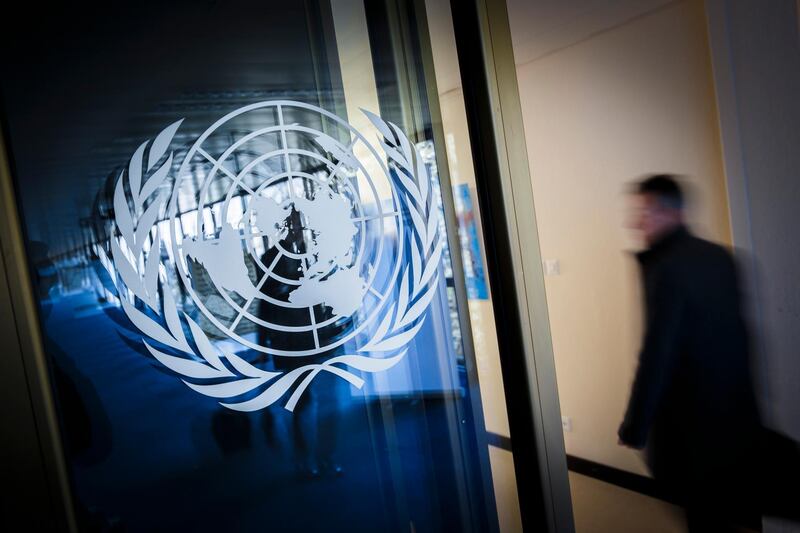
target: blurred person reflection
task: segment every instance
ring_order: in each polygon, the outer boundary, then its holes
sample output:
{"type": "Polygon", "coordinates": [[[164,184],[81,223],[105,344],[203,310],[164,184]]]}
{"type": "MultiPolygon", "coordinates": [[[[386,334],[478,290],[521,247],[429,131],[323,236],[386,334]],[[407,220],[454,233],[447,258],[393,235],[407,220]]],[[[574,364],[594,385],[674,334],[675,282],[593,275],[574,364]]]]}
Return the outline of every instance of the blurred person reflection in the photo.
{"type": "MultiPolygon", "coordinates": [[[[338,437],[342,390],[342,380],[323,371],[305,391],[291,413],[284,410],[283,404],[276,404],[264,410],[262,424],[268,444],[273,447],[277,442],[278,418],[288,415],[290,419],[289,440],[298,477],[315,479],[323,474],[343,475],[343,468],[335,459],[338,437]]],[[[303,225],[300,213],[293,207],[286,220],[285,236],[279,241],[279,246],[268,247],[260,259],[263,265],[272,265],[279,252],[279,248],[300,255],[307,253],[303,225]]],[[[272,370],[286,373],[308,364],[320,363],[332,356],[329,351],[316,356],[298,357],[265,356],[261,359],[267,361],[271,359],[272,370]]],[[[296,288],[270,276],[260,290],[273,298],[288,301],[289,293],[296,288]]],[[[284,257],[271,268],[273,273],[284,278],[295,279],[302,260],[284,257]]],[[[283,311],[261,299],[258,309],[258,317],[273,324],[285,322],[277,315],[283,311]]],[[[258,327],[258,343],[262,346],[272,345],[270,335],[275,335],[276,331],[258,327]]],[[[300,342],[296,336],[282,339],[282,349],[301,349],[302,345],[288,346],[285,344],[300,342]]],[[[321,321],[330,318],[331,309],[326,307],[326,315],[317,319],[321,321]]],[[[327,339],[320,336],[320,343],[325,344],[327,339]]],[[[337,332],[348,326],[347,320],[337,332]]]]}
{"type": "Polygon", "coordinates": [[[647,248],[637,254],[644,289],[645,329],[636,373],[626,413],[618,432],[620,444],[636,449],[646,448],[647,461],[653,476],[685,505],[689,530],[702,532],[735,530],[728,520],[751,519],[757,515],[750,490],[755,489],[754,477],[760,422],[752,381],[747,332],[742,313],[737,269],[732,256],[725,248],[694,236],[685,224],[683,192],[676,179],[668,175],[652,175],[636,184],[632,193],[637,205],[633,225],[647,248]]]}

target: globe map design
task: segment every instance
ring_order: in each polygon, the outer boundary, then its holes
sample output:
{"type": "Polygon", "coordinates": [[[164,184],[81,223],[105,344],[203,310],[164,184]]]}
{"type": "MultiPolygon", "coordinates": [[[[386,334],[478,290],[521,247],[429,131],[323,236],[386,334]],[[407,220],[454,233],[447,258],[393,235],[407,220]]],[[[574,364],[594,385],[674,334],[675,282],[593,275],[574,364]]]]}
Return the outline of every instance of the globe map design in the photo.
{"type": "MultiPolygon", "coordinates": [[[[312,199],[301,198],[294,201],[293,207],[306,221],[305,228],[311,231],[310,247],[307,252],[312,258],[307,271],[301,278],[301,285],[289,294],[289,302],[309,306],[322,303],[332,308],[335,314],[347,316],[352,315],[360,306],[364,283],[355,267],[349,265],[352,256],[351,249],[353,238],[358,231],[356,225],[350,220],[350,207],[343,197],[324,191],[318,191],[312,199]],[[333,273],[326,277],[333,263],[337,267],[333,273]]],[[[265,210],[271,214],[263,215],[257,209],[271,200],[260,201],[256,209],[256,222],[259,227],[276,227],[280,230],[287,219],[289,209],[283,207],[280,220],[276,222],[270,208],[265,210]]]]}
{"type": "Polygon", "coordinates": [[[197,199],[196,221],[189,228],[178,221],[177,207],[182,181],[173,191],[170,209],[173,252],[178,259],[178,274],[186,290],[200,312],[222,333],[250,348],[275,355],[294,356],[310,355],[330,349],[352,339],[377,319],[397,278],[403,252],[402,238],[396,245],[385,246],[385,234],[403,235],[403,223],[396,194],[380,155],[364,136],[341,119],[320,108],[296,102],[272,102],[241,109],[219,121],[199,137],[187,155],[180,176],[202,173],[197,199]],[[213,149],[210,137],[225,128],[226,122],[266,107],[275,113],[278,123],[256,130],[231,143],[213,149]],[[339,130],[337,140],[316,128],[290,122],[288,111],[297,107],[317,113],[339,130]],[[237,327],[248,320],[280,343],[293,336],[305,340],[284,344],[263,344],[238,333],[237,327]],[[378,175],[371,175],[352,151],[361,142],[376,168],[385,169],[378,175]],[[212,227],[203,216],[210,198],[218,198],[221,191],[223,200],[212,227]],[[204,270],[211,284],[211,293],[197,291],[198,268],[204,270]],[[388,201],[379,195],[375,180],[384,180],[381,186],[392,193],[388,201]],[[245,164],[238,169],[230,163],[247,149],[245,164]],[[239,215],[230,206],[241,197],[244,207],[239,215]],[[267,137],[271,142],[253,150],[254,142],[267,137]],[[221,306],[233,310],[233,319],[218,312],[221,306]],[[296,146],[300,138],[308,140],[305,146],[296,146]],[[263,315],[263,305],[274,310],[263,315]],[[342,332],[346,320],[354,321],[342,332]]]}

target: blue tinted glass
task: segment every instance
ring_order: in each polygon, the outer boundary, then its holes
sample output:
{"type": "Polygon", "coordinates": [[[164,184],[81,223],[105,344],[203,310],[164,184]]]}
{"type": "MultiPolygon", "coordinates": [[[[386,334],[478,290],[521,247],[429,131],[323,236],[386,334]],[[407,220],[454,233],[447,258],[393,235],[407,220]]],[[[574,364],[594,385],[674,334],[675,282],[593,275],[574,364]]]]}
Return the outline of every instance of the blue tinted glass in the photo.
{"type": "MultiPolygon", "coordinates": [[[[344,10],[338,3],[260,2],[112,5],[102,11],[53,13],[40,20],[6,62],[2,89],[17,188],[78,521],[85,530],[460,531],[496,529],[495,506],[473,359],[460,341],[466,318],[459,310],[451,242],[458,242],[451,194],[436,166],[444,149],[434,143],[419,42],[400,51],[388,40],[389,18],[377,7],[344,10]],[[350,28],[365,26],[369,40],[347,41],[350,28]],[[404,54],[414,73],[396,69],[397,54],[404,54]]],[[[476,271],[468,279],[473,297],[487,298],[479,252],[476,271]]],[[[405,24],[414,38],[414,14],[405,24]]]]}

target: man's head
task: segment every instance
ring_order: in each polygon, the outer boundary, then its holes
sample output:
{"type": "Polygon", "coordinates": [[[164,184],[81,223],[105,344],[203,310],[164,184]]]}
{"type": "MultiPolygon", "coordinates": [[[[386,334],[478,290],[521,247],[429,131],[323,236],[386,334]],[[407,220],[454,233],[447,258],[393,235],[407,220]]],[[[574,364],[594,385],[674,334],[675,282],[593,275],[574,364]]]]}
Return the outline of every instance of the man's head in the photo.
{"type": "Polygon", "coordinates": [[[673,176],[664,174],[647,176],[634,185],[631,191],[636,201],[636,207],[631,226],[640,233],[647,246],[654,244],[662,237],[684,223],[684,197],[680,186],[673,176]]]}

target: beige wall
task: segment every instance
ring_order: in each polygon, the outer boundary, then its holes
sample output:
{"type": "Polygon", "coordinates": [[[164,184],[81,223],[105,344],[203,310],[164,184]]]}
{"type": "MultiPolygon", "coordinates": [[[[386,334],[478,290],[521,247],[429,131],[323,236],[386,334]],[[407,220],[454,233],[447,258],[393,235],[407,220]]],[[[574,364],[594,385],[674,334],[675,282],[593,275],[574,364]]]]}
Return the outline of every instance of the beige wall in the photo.
{"type": "MultiPolygon", "coordinates": [[[[567,453],[634,472],[646,473],[643,462],[637,453],[617,446],[616,431],[624,410],[635,366],[640,332],[638,274],[628,250],[631,242],[624,228],[625,184],[642,174],[659,171],[688,175],[696,198],[689,217],[700,234],[717,241],[730,242],[714,92],[702,0],[687,0],[659,6],[589,35],[517,66],[543,259],[559,261],[560,273],[545,277],[562,413],[571,419],[572,430],[565,433],[567,453]]],[[[513,0],[509,5],[512,32],[530,31],[530,24],[515,17],[513,0]]]]}

